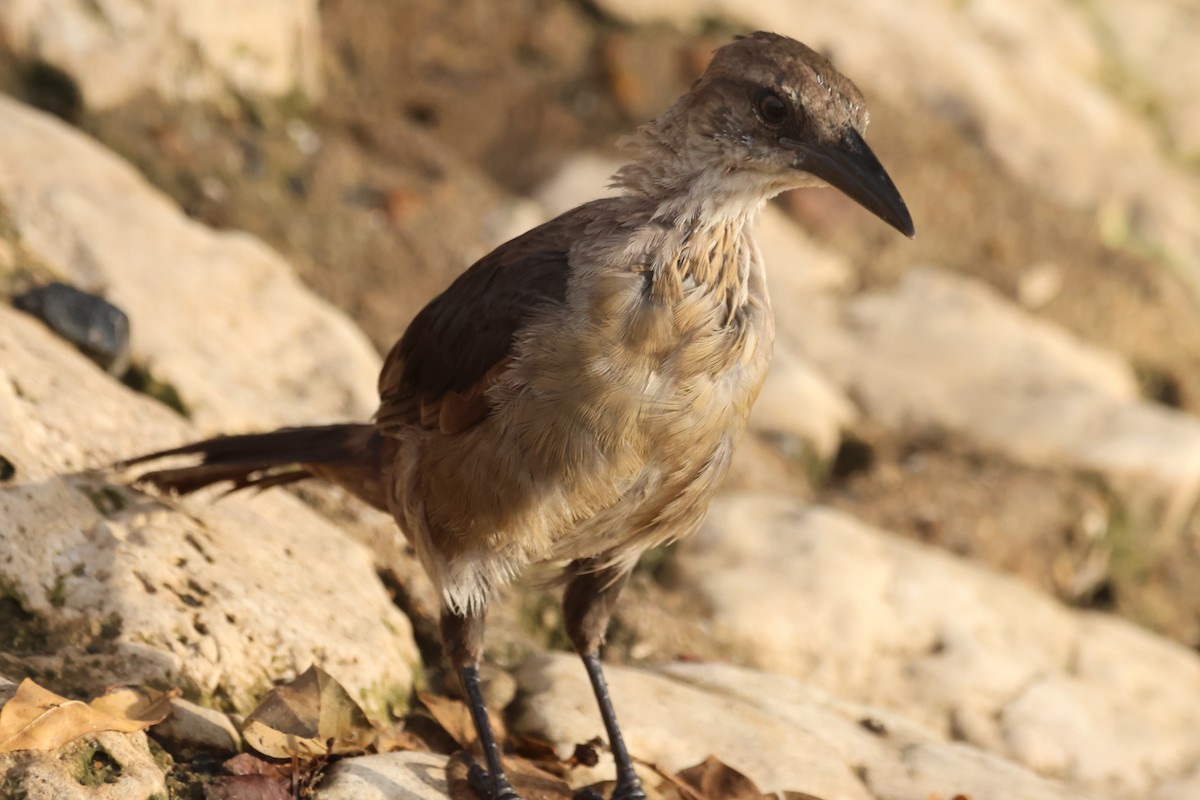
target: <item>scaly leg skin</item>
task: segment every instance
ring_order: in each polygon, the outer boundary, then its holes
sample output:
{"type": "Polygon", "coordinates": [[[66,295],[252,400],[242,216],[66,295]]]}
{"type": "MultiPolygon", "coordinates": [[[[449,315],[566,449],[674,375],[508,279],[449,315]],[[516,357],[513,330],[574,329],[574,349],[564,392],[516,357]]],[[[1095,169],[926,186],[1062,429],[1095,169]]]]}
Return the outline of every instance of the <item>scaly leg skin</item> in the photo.
{"type": "Polygon", "coordinates": [[[583,662],[588,672],[609,738],[609,746],[614,758],[617,771],[617,783],[610,800],[646,800],[646,794],[635,771],[618,725],[607,686],[604,678],[598,653],[582,654],[583,662]]]}
{"type": "Polygon", "coordinates": [[[459,668],[460,679],[467,697],[476,731],[483,750],[487,764],[487,771],[473,762],[468,773],[469,784],[480,800],[521,800],[509,781],[503,770],[500,759],[499,749],[489,722],[479,685],[478,665],[470,664],[459,668]]]}
{"type": "Polygon", "coordinates": [[[565,591],[563,600],[565,628],[588,673],[608,737],[617,772],[617,782],[610,800],[646,800],[646,794],[635,771],[620,730],[603,673],[599,652],[612,610],[629,573],[611,569],[597,569],[588,561],[573,562],[570,568],[574,574],[565,591]]]}
{"type": "Polygon", "coordinates": [[[447,655],[457,669],[487,765],[486,771],[474,762],[468,772],[469,784],[480,800],[521,800],[503,771],[499,749],[489,721],[479,684],[479,663],[482,653],[483,614],[462,616],[448,610],[443,610],[441,625],[443,642],[447,655]]]}

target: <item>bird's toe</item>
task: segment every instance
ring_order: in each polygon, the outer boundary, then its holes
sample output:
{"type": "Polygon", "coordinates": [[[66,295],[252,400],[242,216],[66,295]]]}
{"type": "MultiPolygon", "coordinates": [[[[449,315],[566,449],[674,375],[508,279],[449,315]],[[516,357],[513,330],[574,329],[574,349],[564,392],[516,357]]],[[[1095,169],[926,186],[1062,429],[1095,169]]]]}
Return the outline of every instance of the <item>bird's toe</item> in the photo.
{"type": "Polygon", "coordinates": [[[480,764],[473,763],[468,770],[468,782],[472,790],[480,800],[522,800],[504,774],[500,774],[495,780],[480,764]]]}
{"type": "Polygon", "coordinates": [[[610,800],[647,800],[647,796],[640,782],[636,779],[628,782],[618,782],[611,796],[610,800]]]}

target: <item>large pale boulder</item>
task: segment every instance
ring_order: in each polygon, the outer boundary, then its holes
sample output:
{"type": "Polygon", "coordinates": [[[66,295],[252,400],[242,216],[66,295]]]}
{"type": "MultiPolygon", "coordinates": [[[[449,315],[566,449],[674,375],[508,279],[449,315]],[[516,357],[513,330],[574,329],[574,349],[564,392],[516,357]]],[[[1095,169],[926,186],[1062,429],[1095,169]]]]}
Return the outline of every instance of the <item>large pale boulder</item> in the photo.
{"type": "Polygon", "coordinates": [[[234,92],[281,95],[297,90],[313,97],[319,93],[321,49],[317,0],[257,0],[251,3],[225,0],[7,0],[0,4],[0,41],[20,57],[42,60],[68,73],[79,85],[87,105],[99,108],[115,106],[145,91],[152,91],[169,100],[202,100],[234,92]]]}
{"type": "Polygon", "coordinates": [[[1132,371],[1121,359],[1025,312],[979,281],[932,269],[909,271],[896,287],[868,292],[838,303],[817,304],[781,323],[782,336],[859,401],[865,415],[895,430],[956,433],[989,450],[1031,465],[1093,470],[1116,482],[1131,481],[1166,492],[1185,510],[1200,488],[1200,419],[1140,400],[1132,371]]]}
{"type": "Polygon", "coordinates": [[[1132,0],[1099,0],[1094,7],[1104,35],[1112,50],[1107,53],[1109,77],[1130,103],[1142,105],[1151,120],[1162,124],[1170,144],[1186,157],[1200,156],[1200,81],[1195,76],[1195,42],[1200,33],[1200,12],[1194,4],[1184,0],[1171,2],[1145,3],[1132,0]]]}
{"type": "Polygon", "coordinates": [[[378,401],[374,385],[381,360],[362,333],[344,315],[303,287],[285,260],[254,237],[241,232],[216,232],[185,218],[170,200],[151,187],[133,168],[85,136],[53,118],[0,96],[0,197],[23,248],[67,282],[105,296],[130,316],[132,360],[175,388],[202,432],[235,432],[289,423],[309,423],[369,417],[378,401]]]}
{"type": "Polygon", "coordinates": [[[443,800],[448,794],[446,775],[447,756],[418,752],[394,752],[346,759],[335,764],[313,795],[316,800],[443,800]]]}
{"type": "Polygon", "coordinates": [[[53,751],[22,751],[0,754],[0,797],[16,800],[157,800],[168,796],[164,774],[151,753],[145,733],[100,732],[73,741],[53,751]]]}
{"type": "Polygon", "coordinates": [[[1139,798],[1195,769],[1200,761],[1200,661],[1195,653],[1111,616],[1069,610],[1015,578],[1001,575],[935,549],[897,539],[845,515],[778,496],[745,493],[718,499],[703,530],[680,547],[670,581],[710,611],[712,635],[746,664],[795,678],[847,699],[889,709],[941,736],[956,738],[1101,796],[1139,798]]]}
{"type": "Polygon", "coordinates": [[[80,472],[195,435],[178,416],[152,400],[127,390],[31,318],[0,305],[0,454],[15,466],[15,476],[0,489],[0,594],[9,610],[1,666],[8,675],[31,675],[55,690],[95,692],[107,684],[146,681],[182,686],[193,699],[244,712],[273,684],[319,662],[376,716],[409,693],[418,657],[408,620],[395,609],[377,578],[370,553],[284,491],[216,500],[211,494],[174,504],[121,486],[103,473],[80,472]]]}
{"type": "MultiPolygon", "coordinates": [[[[1085,795],[974,748],[946,741],[892,713],[838,700],[798,681],[729,665],[678,665],[651,671],[611,667],[607,671],[616,708],[630,750],[637,758],[673,770],[684,769],[712,755],[751,778],[764,792],[798,791],[829,800],[919,800],[964,796],[976,800],[1064,800],[1085,795]]],[[[586,676],[576,657],[561,654],[534,658],[517,675],[522,689],[516,723],[521,730],[543,737],[566,755],[579,743],[604,734],[586,676]]],[[[594,777],[612,777],[612,761],[604,760],[594,777]]]]}

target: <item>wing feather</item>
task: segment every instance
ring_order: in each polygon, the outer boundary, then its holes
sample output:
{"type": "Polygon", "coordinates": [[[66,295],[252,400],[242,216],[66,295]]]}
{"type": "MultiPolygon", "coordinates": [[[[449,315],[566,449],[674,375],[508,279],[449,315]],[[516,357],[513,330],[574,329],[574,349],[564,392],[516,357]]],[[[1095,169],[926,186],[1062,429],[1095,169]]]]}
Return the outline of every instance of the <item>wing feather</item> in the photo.
{"type": "Polygon", "coordinates": [[[486,393],[510,365],[513,345],[522,329],[538,311],[566,304],[571,247],[595,216],[595,203],[572,210],[504,244],[475,263],[419,312],[385,360],[379,383],[381,403],[375,422],[385,434],[403,426],[417,425],[455,434],[476,425],[489,414],[486,393]]]}

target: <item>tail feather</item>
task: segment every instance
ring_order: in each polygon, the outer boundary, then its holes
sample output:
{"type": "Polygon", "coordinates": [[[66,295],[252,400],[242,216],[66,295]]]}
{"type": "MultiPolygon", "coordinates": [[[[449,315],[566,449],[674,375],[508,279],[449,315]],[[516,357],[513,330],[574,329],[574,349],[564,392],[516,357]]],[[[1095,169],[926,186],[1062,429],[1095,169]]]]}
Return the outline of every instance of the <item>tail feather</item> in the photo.
{"type": "Polygon", "coordinates": [[[272,432],[217,437],[131,458],[117,465],[123,469],[171,457],[199,456],[199,464],[148,471],[138,476],[134,483],[154,486],[161,491],[188,494],[216,484],[230,483],[229,493],[251,488],[262,490],[315,477],[336,483],[375,507],[386,510],[381,455],[382,437],[372,424],[341,424],[324,426],[284,428],[272,432]]]}

